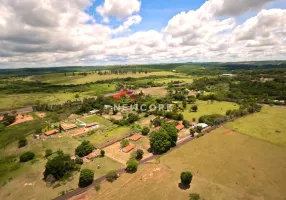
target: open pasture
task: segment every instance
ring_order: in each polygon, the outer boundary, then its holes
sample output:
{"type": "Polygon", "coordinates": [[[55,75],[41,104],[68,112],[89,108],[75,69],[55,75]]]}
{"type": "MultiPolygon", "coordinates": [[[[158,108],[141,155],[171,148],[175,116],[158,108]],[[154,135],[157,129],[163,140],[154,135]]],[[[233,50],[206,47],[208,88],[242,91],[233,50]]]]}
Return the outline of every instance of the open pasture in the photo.
{"type": "Polygon", "coordinates": [[[234,121],[234,122],[229,123],[225,126],[228,128],[239,132],[245,134],[264,140],[277,144],[281,145],[286,146],[286,125],[285,121],[286,117],[286,109],[282,107],[268,107],[264,106],[261,111],[261,112],[250,115],[234,121]]]}
{"type": "Polygon", "coordinates": [[[215,101],[212,103],[209,101],[205,101],[197,100],[195,104],[187,104],[187,108],[181,113],[183,114],[185,119],[190,121],[194,118],[196,118],[198,121],[198,118],[204,115],[217,114],[225,115],[225,114],[227,110],[231,110],[238,109],[239,107],[237,104],[229,102],[221,102],[215,101]],[[190,112],[190,108],[194,105],[198,105],[198,111],[196,112],[190,112]]]}
{"type": "Polygon", "coordinates": [[[268,199],[283,200],[286,196],[286,181],[284,177],[286,173],[286,148],[282,147],[248,136],[234,132],[230,134],[224,134],[226,129],[220,128],[207,135],[191,142],[163,156],[154,163],[141,165],[136,174],[123,174],[118,180],[113,183],[104,182],[99,193],[92,189],[85,194],[86,199],[95,199],[106,200],[114,199],[119,200],[127,198],[131,200],[140,199],[159,199],[188,199],[189,193],[197,193],[206,199],[235,200],[249,200],[268,199]],[[194,176],[190,188],[185,190],[179,188],[180,177],[180,173],[186,170],[191,171],[194,176]]]}

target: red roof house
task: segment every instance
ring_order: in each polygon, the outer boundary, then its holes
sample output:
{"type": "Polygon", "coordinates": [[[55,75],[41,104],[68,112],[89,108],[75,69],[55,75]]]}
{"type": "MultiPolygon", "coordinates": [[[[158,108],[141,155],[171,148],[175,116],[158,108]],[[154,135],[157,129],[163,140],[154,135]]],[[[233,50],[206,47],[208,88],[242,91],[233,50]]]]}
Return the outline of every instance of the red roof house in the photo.
{"type": "Polygon", "coordinates": [[[180,124],[176,126],[176,129],[180,131],[181,130],[185,127],[184,126],[183,124],[180,124]]]}
{"type": "Polygon", "coordinates": [[[139,141],[137,140],[141,139],[142,135],[140,134],[136,134],[132,135],[130,138],[129,136],[129,140],[134,141],[139,141]]]}
{"type": "Polygon", "coordinates": [[[135,148],[135,144],[130,143],[129,145],[123,148],[122,149],[123,152],[127,153],[133,149],[135,148]]]}
{"type": "Polygon", "coordinates": [[[48,131],[44,132],[45,135],[48,136],[59,133],[60,132],[56,129],[55,129],[48,131]]]}
{"type": "Polygon", "coordinates": [[[86,125],[86,128],[93,127],[91,126],[96,126],[97,124],[97,122],[92,122],[94,123],[90,123],[86,125]]]}

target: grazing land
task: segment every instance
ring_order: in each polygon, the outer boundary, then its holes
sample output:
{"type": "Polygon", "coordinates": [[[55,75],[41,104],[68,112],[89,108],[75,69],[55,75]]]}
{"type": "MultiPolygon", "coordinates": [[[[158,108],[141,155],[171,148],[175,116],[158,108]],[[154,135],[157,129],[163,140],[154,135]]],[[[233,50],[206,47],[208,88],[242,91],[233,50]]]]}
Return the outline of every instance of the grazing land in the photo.
{"type": "Polygon", "coordinates": [[[246,117],[227,124],[226,127],[239,132],[245,134],[264,140],[277,144],[281,145],[286,146],[286,125],[285,121],[286,117],[286,109],[282,107],[263,107],[262,111],[246,117]]]}
{"type": "Polygon", "coordinates": [[[227,102],[223,102],[213,101],[213,103],[210,102],[212,101],[205,101],[197,100],[195,104],[195,105],[198,105],[198,111],[196,112],[190,112],[190,109],[194,104],[188,104],[186,109],[182,112],[186,120],[191,120],[194,118],[198,119],[200,117],[204,115],[217,114],[225,115],[227,110],[232,110],[237,109],[240,107],[235,103],[227,102]]]}
{"type": "Polygon", "coordinates": [[[220,128],[203,137],[189,143],[163,156],[158,160],[151,164],[145,164],[141,166],[136,174],[124,174],[115,183],[103,183],[99,193],[89,189],[85,199],[98,199],[105,200],[115,199],[119,200],[124,199],[187,199],[190,192],[198,193],[206,199],[217,199],[226,200],[230,199],[239,200],[273,199],[280,200],[285,199],[286,193],[284,189],[286,186],[286,181],[282,175],[286,173],[286,161],[285,148],[248,136],[235,132],[228,134],[223,134],[226,129],[220,128]],[[178,187],[180,180],[180,173],[185,170],[190,170],[194,176],[190,189],[183,190],[178,187]]]}

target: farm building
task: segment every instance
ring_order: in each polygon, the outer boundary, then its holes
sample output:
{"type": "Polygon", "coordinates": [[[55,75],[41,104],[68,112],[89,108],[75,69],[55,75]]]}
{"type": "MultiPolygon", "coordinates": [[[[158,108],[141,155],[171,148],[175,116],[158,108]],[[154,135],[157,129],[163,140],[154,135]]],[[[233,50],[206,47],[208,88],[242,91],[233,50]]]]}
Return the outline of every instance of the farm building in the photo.
{"type": "Polygon", "coordinates": [[[56,129],[55,129],[48,131],[44,132],[44,135],[49,136],[59,133],[60,132],[56,129]]]}
{"type": "Polygon", "coordinates": [[[96,150],[92,152],[85,157],[89,160],[91,160],[92,159],[100,156],[100,151],[101,150],[97,149],[96,150]]]}
{"type": "Polygon", "coordinates": [[[93,122],[93,123],[86,124],[86,126],[84,127],[88,128],[93,127],[97,127],[98,125],[98,123],[97,122],[93,122]]]}
{"type": "Polygon", "coordinates": [[[200,126],[204,129],[204,128],[208,127],[208,125],[204,123],[197,123],[199,124],[195,125],[195,127],[200,126]]]}
{"type": "Polygon", "coordinates": [[[135,144],[130,143],[129,145],[121,149],[123,153],[124,152],[127,153],[131,151],[131,150],[135,148],[135,144]]]}
{"type": "Polygon", "coordinates": [[[136,134],[132,135],[130,138],[129,136],[129,140],[133,141],[137,141],[142,138],[142,135],[140,134],[136,134]]]}
{"type": "Polygon", "coordinates": [[[184,125],[182,124],[178,124],[176,127],[177,130],[179,131],[183,129],[184,127],[184,125]]]}
{"type": "Polygon", "coordinates": [[[123,90],[115,95],[113,96],[114,100],[117,100],[126,95],[133,99],[137,99],[137,96],[135,94],[134,95],[132,91],[126,89],[124,90],[123,90]]]}
{"type": "Polygon", "coordinates": [[[71,130],[77,128],[77,125],[76,124],[72,124],[62,123],[60,125],[63,130],[66,131],[71,130]]]}

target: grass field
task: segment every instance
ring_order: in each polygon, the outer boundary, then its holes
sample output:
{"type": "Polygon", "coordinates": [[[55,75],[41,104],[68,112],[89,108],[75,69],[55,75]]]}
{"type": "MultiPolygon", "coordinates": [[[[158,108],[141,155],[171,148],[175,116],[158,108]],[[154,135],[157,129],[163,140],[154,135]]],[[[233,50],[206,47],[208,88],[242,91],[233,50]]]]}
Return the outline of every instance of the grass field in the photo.
{"type": "Polygon", "coordinates": [[[187,108],[182,112],[186,120],[192,120],[192,118],[196,118],[198,120],[199,117],[204,115],[217,114],[225,115],[226,111],[229,110],[238,109],[239,107],[237,104],[228,102],[219,102],[215,101],[212,103],[211,103],[207,101],[203,101],[197,100],[195,104],[198,105],[198,111],[196,112],[189,112],[190,109],[193,104],[187,104],[187,108]]]}
{"type": "Polygon", "coordinates": [[[159,200],[188,199],[188,195],[192,192],[198,193],[207,200],[211,199],[230,200],[253,200],[268,199],[283,200],[286,196],[286,179],[284,178],[286,173],[286,148],[275,145],[240,133],[222,134],[226,129],[220,128],[205,136],[195,140],[161,157],[156,163],[141,165],[135,174],[123,174],[118,180],[113,183],[106,182],[102,184],[100,192],[96,192],[93,188],[83,195],[81,199],[93,199],[108,200],[112,199],[121,200],[126,199],[135,200],[140,199],[149,200],[154,199],[159,200]],[[194,176],[190,188],[185,190],[179,188],[180,177],[180,173],[186,170],[191,171],[194,176]]]}
{"type": "Polygon", "coordinates": [[[34,105],[38,102],[41,103],[55,104],[59,103],[63,103],[69,100],[76,100],[75,95],[78,94],[79,98],[83,98],[91,96],[95,96],[113,92],[115,91],[115,85],[113,84],[95,84],[90,86],[89,86],[88,90],[79,93],[75,92],[74,93],[70,92],[44,93],[36,93],[22,94],[8,95],[4,94],[0,94],[0,110],[6,110],[19,108],[27,106],[34,105]]]}
{"type": "Polygon", "coordinates": [[[85,123],[88,123],[97,122],[101,125],[106,126],[111,126],[113,125],[112,122],[101,117],[96,115],[90,115],[92,116],[82,117],[84,118],[79,118],[79,120],[85,123]]]}
{"type": "Polygon", "coordinates": [[[281,145],[286,146],[286,125],[285,121],[286,117],[286,109],[274,107],[264,107],[260,113],[256,113],[252,115],[239,119],[233,122],[227,124],[226,127],[248,135],[277,144],[281,145]]]}
{"type": "Polygon", "coordinates": [[[107,75],[102,75],[94,74],[86,76],[77,75],[73,76],[71,75],[73,74],[67,74],[67,76],[64,75],[64,73],[59,73],[47,74],[39,76],[33,76],[28,78],[27,80],[38,80],[44,82],[55,84],[82,84],[90,82],[93,82],[101,80],[107,80],[119,78],[125,78],[129,77],[138,78],[150,76],[159,76],[176,75],[176,74],[172,72],[163,71],[160,71],[156,72],[151,72],[147,74],[144,73],[140,74],[139,73],[135,74],[130,73],[122,75],[111,74],[107,75]]]}
{"type": "Polygon", "coordinates": [[[121,139],[121,138],[129,136],[131,133],[131,129],[128,127],[119,127],[114,129],[113,129],[110,131],[103,133],[95,133],[92,135],[86,138],[86,139],[90,141],[98,148],[99,148],[106,145],[107,144],[111,143],[114,141],[121,139]]]}

